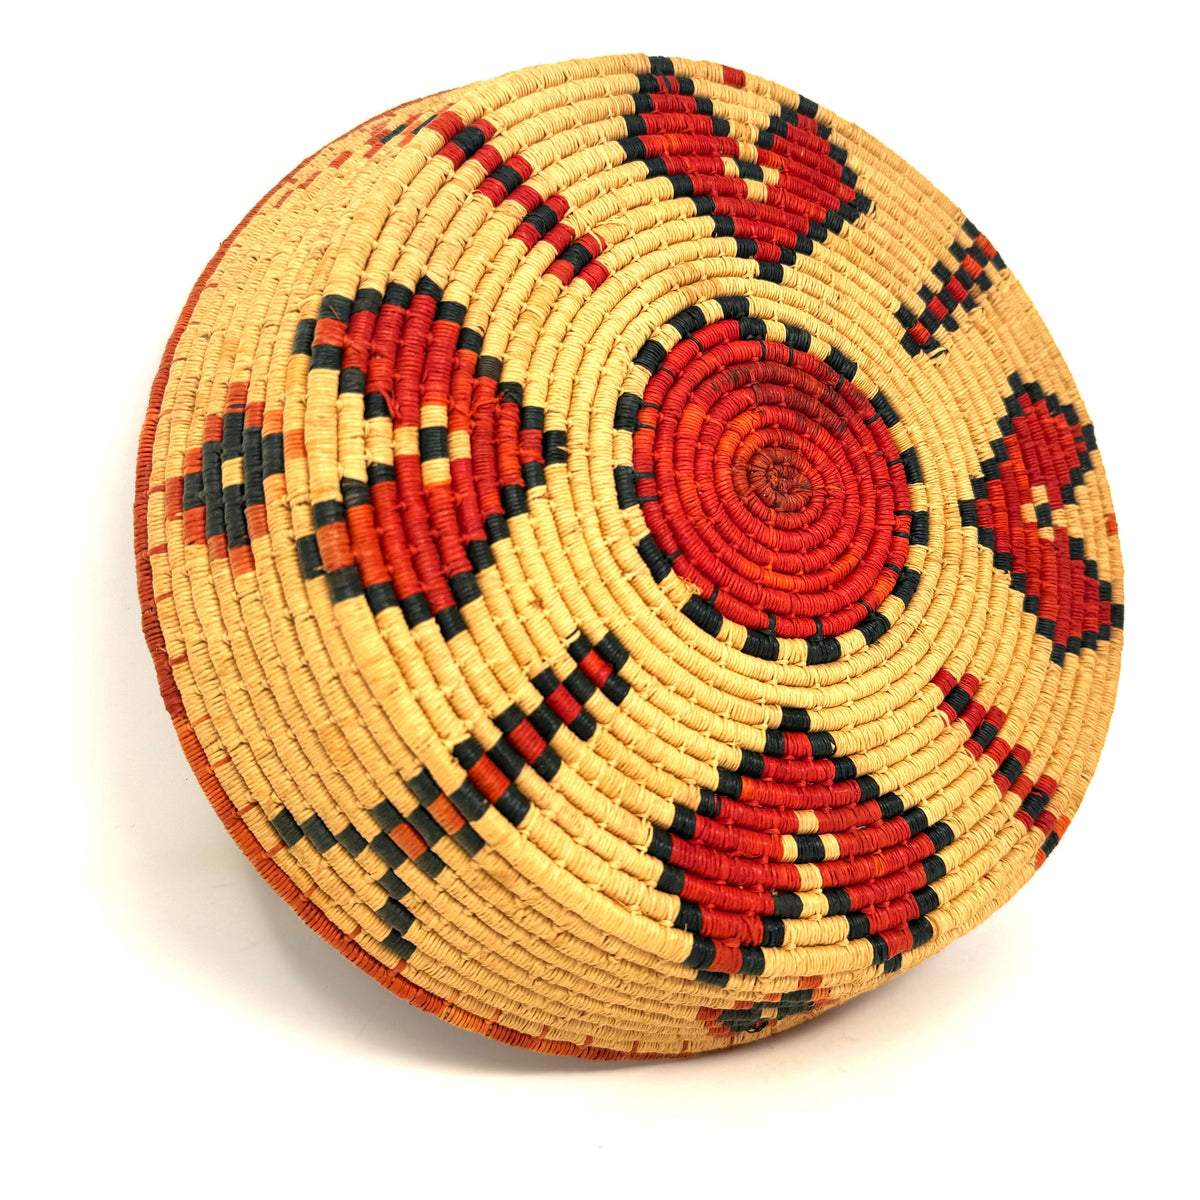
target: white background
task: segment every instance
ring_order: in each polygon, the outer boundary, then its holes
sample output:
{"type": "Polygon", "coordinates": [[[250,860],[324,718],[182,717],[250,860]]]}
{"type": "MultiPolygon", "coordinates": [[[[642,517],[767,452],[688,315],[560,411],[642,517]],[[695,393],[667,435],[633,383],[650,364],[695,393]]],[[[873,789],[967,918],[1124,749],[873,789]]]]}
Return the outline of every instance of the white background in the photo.
{"type": "Polygon", "coordinates": [[[3,901],[6,922],[4,1174],[11,1197],[148,1196],[905,1196],[1194,1195],[1196,908],[1196,377],[1195,27],[1185,5],[721,4],[493,4],[491,17],[463,3],[211,3],[23,6],[6,18],[3,174],[5,395],[3,901]],[[247,207],[308,153],[361,120],[403,100],[536,62],[621,50],[717,59],[787,83],[868,129],[944,188],[999,247],[1053,330],[1094,419],[1121,521],[1129,610],[1123,680],[1108,744],[1086,804],[1048,868],[987,924],[912,973],[791,1033],[737,1051],[679,1063],[616,1065],[553,1060],[495,1045],[406,1007],[309,932],[257,877],[211,814],[173,736],[140,635],[130,543],[135,441],[158,356],[193,280],[247,207]]]}

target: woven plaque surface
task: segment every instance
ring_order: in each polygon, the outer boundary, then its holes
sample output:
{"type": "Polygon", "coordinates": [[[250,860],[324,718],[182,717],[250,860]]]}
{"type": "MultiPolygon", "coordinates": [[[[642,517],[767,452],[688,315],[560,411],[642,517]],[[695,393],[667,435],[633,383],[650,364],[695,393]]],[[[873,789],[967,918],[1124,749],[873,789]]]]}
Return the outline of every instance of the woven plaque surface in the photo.
{"type": "Polygon", "coordinates": [[[916,171],[861,130],[791,89],[719,64],[629,54],[532,68],[399,106],[323,148],[270,191],[222,246],[188,300],[153,391],[138,460],[136,538],[145,630],[178,736],[215,810],[257,869],[311,927],[399,996],[451,1022],[530,1049],[592,1057],[679,1055],[738,1044],[787,1028],[907,970],[983,920],[1028,880],[1064,836],[1095,768],[1114,701],[1124,618],[1116,520],[1088,415],[1051,337],[993,242],[916,171]]]}

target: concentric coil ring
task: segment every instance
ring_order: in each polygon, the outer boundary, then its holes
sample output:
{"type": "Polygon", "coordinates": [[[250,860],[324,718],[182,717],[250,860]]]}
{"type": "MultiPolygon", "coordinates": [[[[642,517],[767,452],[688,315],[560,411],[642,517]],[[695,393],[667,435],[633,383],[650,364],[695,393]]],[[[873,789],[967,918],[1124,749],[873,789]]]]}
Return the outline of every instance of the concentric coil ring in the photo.
{"type": "Polygon", "coordinates": [[[858,129],[794,92],[722,65],[629,55],[542,66],[400,106],[327,146],[268,194],[224,245],[190,297],[154,389],[139,456],[136,536],[145,625],[166,701],[194,770],[239,846],[311,926],[393,991],[452,1022],[531,1049],[598,1057],[686,1054],[753,1039],[799,1022],[921,961],[1003,904],[1059,842],[1094,770],[1115,696],[1123,613],[1117,528],[1090,424],[1052,339],[990,241],[909,167],[858,129]]]}

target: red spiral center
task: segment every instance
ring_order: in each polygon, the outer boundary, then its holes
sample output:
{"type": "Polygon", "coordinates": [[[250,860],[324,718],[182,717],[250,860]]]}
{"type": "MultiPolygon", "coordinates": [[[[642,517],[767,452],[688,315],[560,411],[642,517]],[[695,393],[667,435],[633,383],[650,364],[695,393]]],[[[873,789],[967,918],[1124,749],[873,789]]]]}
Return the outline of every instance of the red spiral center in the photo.
{"type": "Polygon", "coordinates": [[[876,609],[890,591],[907,553],[908,488],[899,454],[887,428],[861,391],[822,359],[779,342],[745,339],[743,325],[731,319],[712,324],[676,345],[648,384],[634,439],[633,466],[640,480],[646,525],[677,573],[698,587],[701,595],[725,616],[752,629],[769,629],[783,637],[834,636],[847,631],[876,609]]]}

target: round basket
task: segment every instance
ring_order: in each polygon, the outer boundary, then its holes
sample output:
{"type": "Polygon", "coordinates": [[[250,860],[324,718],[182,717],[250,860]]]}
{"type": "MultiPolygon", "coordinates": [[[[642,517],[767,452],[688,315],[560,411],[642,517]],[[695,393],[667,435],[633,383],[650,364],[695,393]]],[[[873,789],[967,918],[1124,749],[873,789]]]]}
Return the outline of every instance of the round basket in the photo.
{"type": "Polygon", "coordinates": [[[590,1057],[681,1055],[743,1043],[792,1026],[917,964],[984,919],[1031,877],[1065,832],[1095,768],[1113,705],[1122,637],[1121,566],[1115,520],[1091,425],[1053,340],[992,242],[908,165],[857,128],[792,90],[719,64],[629,54],[536,67],[399,106],[325,147],[270,191],[223,245],[190,296],[155,383],[137,465],[136,540],[145,629],[177,734],[214,808],[255,867],[317,932],[391,990],[441,1018],[519,1047],[590,1057]]]}

